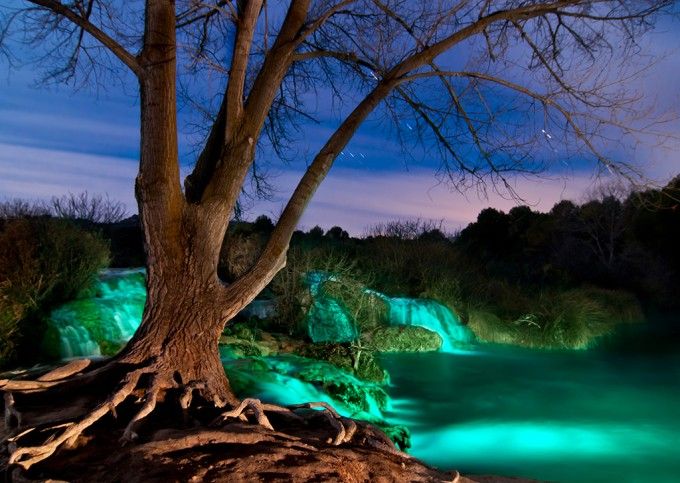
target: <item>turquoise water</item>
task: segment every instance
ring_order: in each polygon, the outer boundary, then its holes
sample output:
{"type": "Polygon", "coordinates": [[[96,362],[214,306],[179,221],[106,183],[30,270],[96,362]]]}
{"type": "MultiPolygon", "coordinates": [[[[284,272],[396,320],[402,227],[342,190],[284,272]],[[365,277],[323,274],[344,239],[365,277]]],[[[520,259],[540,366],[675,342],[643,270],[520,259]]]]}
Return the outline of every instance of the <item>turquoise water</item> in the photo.
{"type": "MultiPolygon", "coordinates": [[[[433,465],[470,474],[502,474],[557,481],[602,482],[680,482],[680,322],[632,325],[628,331],[590,351],[552,352],[481,344],[475,345],[470,333],[450,311],[435,301],[393,298],[378,294],[390,304],[390,324],[421,325],[439,333],[445,342],[442,352],[386,355],[381,358],[391,377],[387,401],[377,386],[363,383],[321,363],[293,357],[266,358],[258,363],[224,358],[228,372],[248,390],[248,394],[284,404],[321,400],[333,403],[342,414],[409,426],[412,436],[412,454],[433,465]],[[324,385],[347,387],[345,403],[324,393],[324,385]]],[[[143,270],[105,271],[92,297],[73,301],[54,311],[49,323],[57,337],[50,339],[63,358],[114,353],[131,337],[140,323],[145,297],[143,270]]]]}
{"type": "MultiPolygon", "coordinates": [[[[112,269],[103,271],[89,296],[69,302],[52,311],[47,321],[50,330],[45,342],[50,353],[65,359],[69,358],[115,354],[134,334],[141,322],[146,296],[145,269],[112,269]]],[[[433,300],[423,299],[395,298],[373,291],[365,291],[385,301],[389,308],[389,325],[414,325],[424,327],[438,333],[443,339],[442,351],[450,352],[461,350],[474,340],[474,336],[447,307],[433,300]]],[[[308,277],[313,303],[307,317],[308,330],[311,341],[349,342],[357,339],[359,335],[352,318],[340,302],[325,295],[322,289],[323,282],[333,279],[333,275],[322,272],[311,272],[308,277]]],[[[263,301],[257,301],[244,309],[256,316],[269,309],[256,306],[263,301]]]]}
{"type": "Polygon", "coordinates": [[[671,344],[657,351],[642,345],[639,335],[598,350],[565,353],[539,351],[497,346],[480,346],[473,355],[434,353],[388,355],[381,359],[391,375],[392,410],[386,414],[389,422],[408,425],[412,433],[412,454],[435,466],[456,469],[469,474],[502,474],[557,481],[602,482],[680,482],[680,352],[671,344]]]}

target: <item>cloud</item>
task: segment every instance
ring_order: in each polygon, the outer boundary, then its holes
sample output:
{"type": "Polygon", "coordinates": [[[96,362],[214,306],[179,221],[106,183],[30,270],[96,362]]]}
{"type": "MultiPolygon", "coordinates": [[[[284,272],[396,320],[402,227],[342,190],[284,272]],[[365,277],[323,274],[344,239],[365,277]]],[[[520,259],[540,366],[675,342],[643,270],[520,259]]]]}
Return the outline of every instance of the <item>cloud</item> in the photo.
{"type": "MultiPolygon", "coordinates": [[[[490,194],[488,198],[481,198],[471,192],[467,197],[437,182],[432,171],[422,170],[411,172],[400,171],[376,172],[348,169],[333,170],[317,191],[301,221],[301,226],[308,228],[318,224],[326,229],[338,224],[354,235],[364,234],[366,228],[374,223],[405,218],[423,218],[443,221],[446,228],[452,231],[460,228],[475,220],[479,211],[489,206],[504,210],[508,210],[517,205],[517,201],[504,198],[497,194],[490,194]]],[[[576,174],[568,178],[532,179],[517,178],[515,189],[535,210],[547,211],[557,202],[564,199],[581,200],[594,181],[588,174],[576,174]]],[[[280,174],[273,182],[280,190],[276,199],[270,202],[259,202],[249,211],[253,214],[265,213],[275,217],[282,211],[287,195],[293,189],[300,175],[291,171],[280,174]]]]}
{"type": "MultiPolygon", "coordinates": [[[[472,194],[466,197],[437,182],[432,171],[422,170],[410,172],[402,171],[379,172],[354,169],[335,169],[321,185],[301,221],[301,226],[308,228],[318,224],[324,228],[339,225],[356,235],[362,234],[368,226],[381,221],[418,217],[443,221],[447,230],[455,230],[474,220],[480,210],[488,206],[508,210],[518,203],[492,194],[487,200],[472,194]]],[[[0,143],[0,192],[4,197],[43,198],[86,190],[92,193],[102,193],[125,203],[130,212],[135,212],[134,181],[138,169],[137,161],[133,159],[31,147],[0,143]]],[[[517,180],[516,190],[536,209],[547,210],[557,201],[568,198],[579,200],[590,185],[592,180],[587,175],[575,175],[568,179],[517,180]]],[[[273,201],[258,201],[249,212],[252,216],[265,213],[275,218],[279,214],[300,176],[299,171],[283,171],[272,180],[278,191],[273,201]]]]}
{"type": "Polygon", "coordinates": [[[134,198],[134,181],[138,167],[135,159],[79,153],[71,151],[48,149],[0,143],[0,194],[6,198],[18,197],[31,199],[36,198],[43,199],[72,192],[88,191],[92,193],[108,194],[112,198],[125,203],[129,211],[136,211],[136,204],[134,198]]]}

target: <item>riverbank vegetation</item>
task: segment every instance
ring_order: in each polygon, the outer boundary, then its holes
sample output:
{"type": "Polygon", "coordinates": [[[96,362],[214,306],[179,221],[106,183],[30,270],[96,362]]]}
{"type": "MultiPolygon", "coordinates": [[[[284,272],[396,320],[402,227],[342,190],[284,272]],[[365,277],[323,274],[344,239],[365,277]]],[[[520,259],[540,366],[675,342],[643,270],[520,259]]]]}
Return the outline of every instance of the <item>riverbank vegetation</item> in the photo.
{"type": "MultiPolygon", "coordinates": [[[[295,232],[286,265],[260,296],[276,307],[263,318],[249,321],[254,327],[302,341],[309,336],[308,318],[315,309],[308,278],[312,272],[334,274],[319,285],[324,297],[337,301],[358,329],[356,342],[315,347],[312,356],[352,368],[357,353],[363,354],[367,372],[379,373],[370,367],[373,351],[432,349],[438,343],[431,334],[414,328],[395,330],[386,326],[388,306],[372,290],[393,296],[434,299],[450,307],[481,341],[545,348],[585,349],[598,338],[612,332],[619,324],[644,320],[644,308],[677,309],[680,263],[676,248],[680,240],[680,214],[677,208],[678,179],[663,189],[629,193],[604,188],[582,205],[563,200],[545,214],[520,205],[506,213],[490,208],[482,211],[476,220],[457,234],[445,234],[440,223],[423,220],[398,221],[369,227],[363,237],[351,237],[340,227],[295,232]]],[[[0,224],[2,317],[0,321],[3,342],[0,360],[9,361],[21,356],[22,340],[34,340],[46,329],[41,320],[53,306],[75,297],[92,283],[95,274],[110,261],[112,266],[135,266],[144,258],[136,216],[122,221],[123,207],[100,197],[78,195],[53,200],[51,204],[4,202],[0,224]]],[[[263,215],[253,222],[232,222],[220,261],[220,273],[225,280],[235,279],[252,265],[274,225],[263,215]]]]}
{"type": "Polygon", "coordinates": [[[8,363],[30,363],[35,361],[36,353],[35,342],[43,339],[46,329],[45,319],[50,310],[60,304],[77,297],[93,285],[99,272],[109,264],[110,256],[107,240],[97,231],[79,226],[73,212],[68,210],[67,202],[75,198],[55,198],[53,208],[43,204],[12,201],[0,205],[0,342],[0,367],[8,363]]]}

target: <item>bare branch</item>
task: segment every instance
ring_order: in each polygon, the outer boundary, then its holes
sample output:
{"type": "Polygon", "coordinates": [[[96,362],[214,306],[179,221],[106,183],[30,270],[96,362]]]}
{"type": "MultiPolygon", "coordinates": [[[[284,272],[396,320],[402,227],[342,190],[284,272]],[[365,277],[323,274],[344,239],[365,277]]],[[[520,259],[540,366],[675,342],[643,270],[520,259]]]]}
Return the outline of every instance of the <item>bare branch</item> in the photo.
{"type": "Polygon", "coordinates": [[[92,23],[85,17],[79,15],[58,1],[54,0],[28,0],[31,2],[69,20],[96,39],[126,65],[134,73],[140,78],[142,75],[142,69],[136,57],[130,53],[117,42],[103,31],[92,23]]]}

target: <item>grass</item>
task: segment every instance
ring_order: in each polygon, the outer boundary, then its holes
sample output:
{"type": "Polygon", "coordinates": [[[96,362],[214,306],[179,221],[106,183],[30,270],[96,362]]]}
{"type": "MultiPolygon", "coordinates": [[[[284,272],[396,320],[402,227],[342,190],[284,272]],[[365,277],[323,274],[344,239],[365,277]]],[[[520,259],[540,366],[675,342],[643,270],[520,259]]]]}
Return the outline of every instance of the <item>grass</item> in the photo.
{"type": "Polygon", "coordinates": [[[636,298],[627,292],[588,287],[563,291],[554,291],[526,301],[528,310],[518,316],[501,318],[492,311],[479,309],[471,311],[469,315],[469,327],[480,340],[493,343],[510,344],[528,347],[550,349],[587,349],[600,337],[614,331],[618,325],[643,320],[642,310],[636,298]]]}

